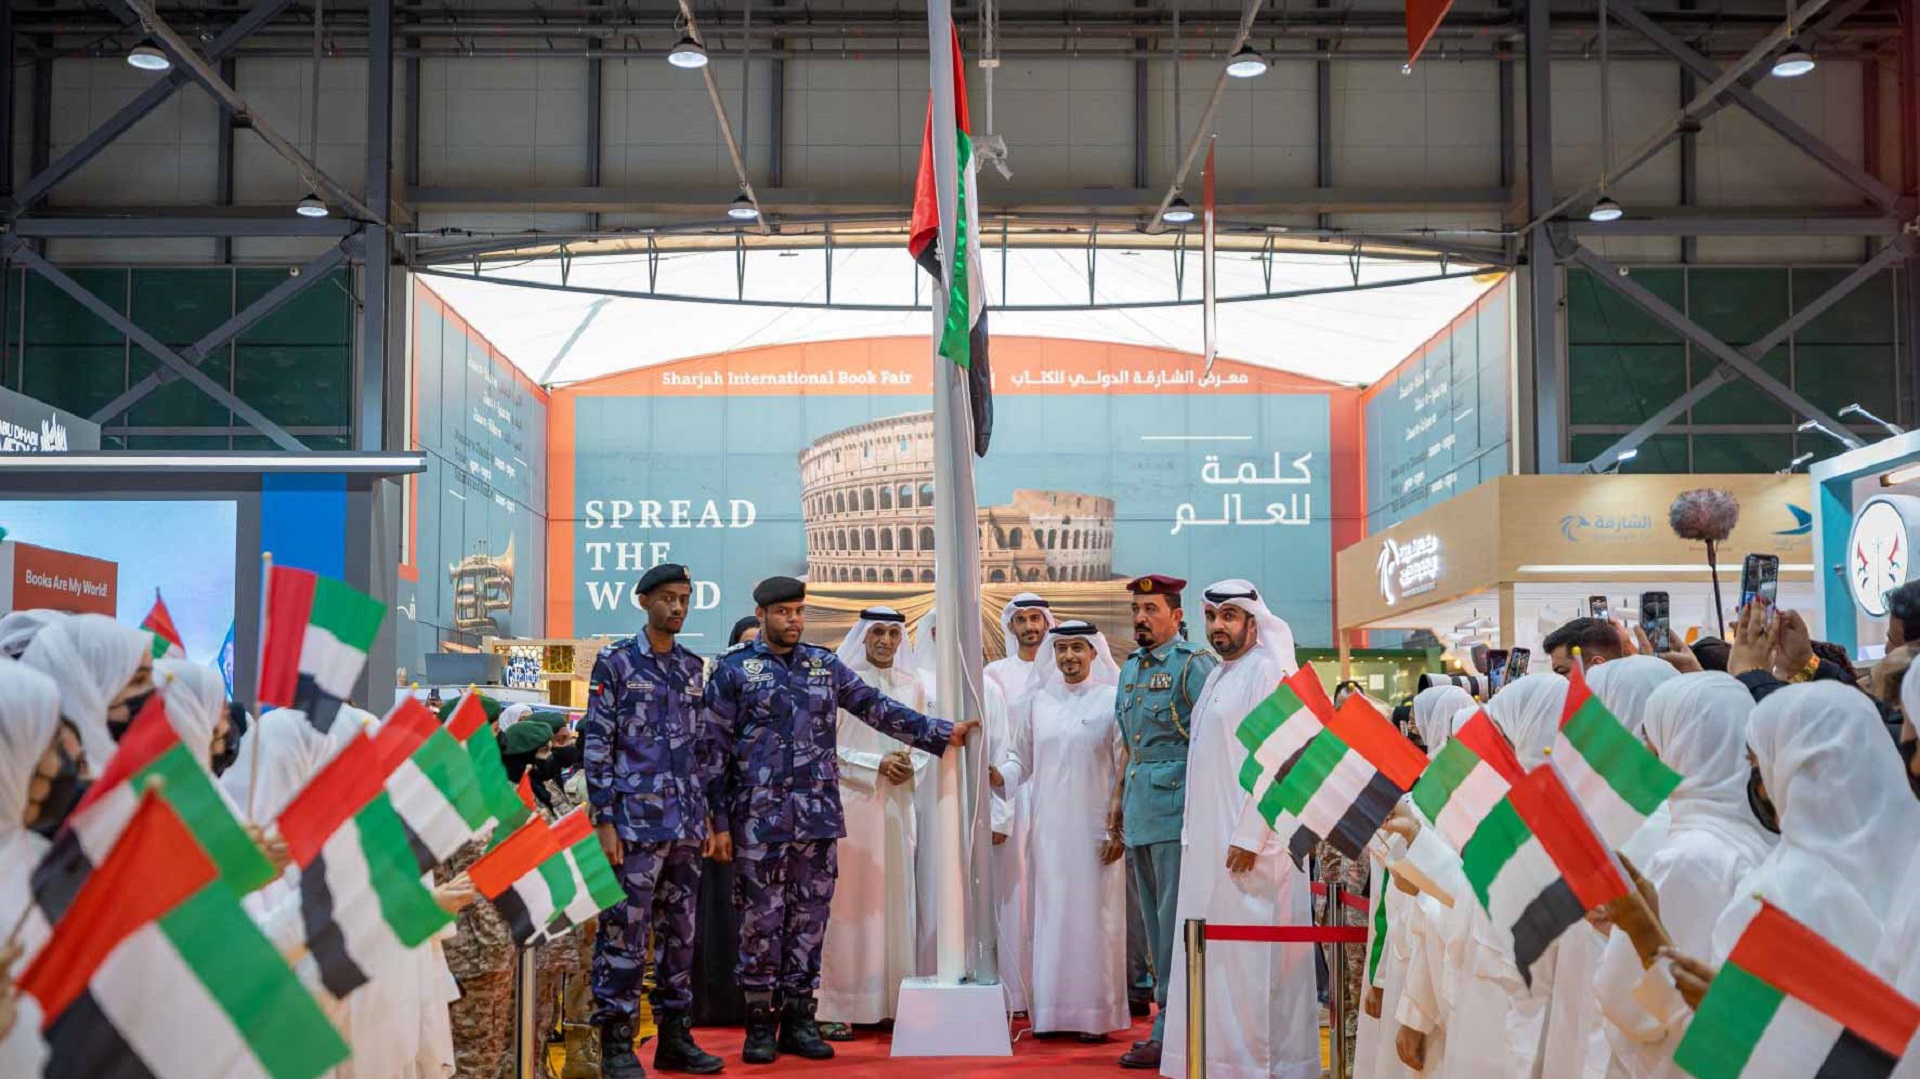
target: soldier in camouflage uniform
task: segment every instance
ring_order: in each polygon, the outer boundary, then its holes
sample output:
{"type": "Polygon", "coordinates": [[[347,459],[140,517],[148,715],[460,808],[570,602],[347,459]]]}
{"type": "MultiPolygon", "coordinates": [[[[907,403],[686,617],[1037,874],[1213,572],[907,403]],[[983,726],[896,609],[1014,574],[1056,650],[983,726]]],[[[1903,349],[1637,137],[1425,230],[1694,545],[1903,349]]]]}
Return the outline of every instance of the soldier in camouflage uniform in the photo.
{"type": "MultiPolygon", "coordinates": [[[[1350,859],[1324,841],[1315,846],[1316,879],[1326,886],[1328,895],[1313,897],[1317,924],[1366,927],[1369,911],[1342,904],[1333,907],[1333,890],[1337,888],[1352,896],[1362,897],[1367,893],[1369,870],[1365,859],[1350,859]]],[[[1344,1012],[1341,1035],[1345,1045],[1345,1059],[1352,1064],[1358,1018],[1362,1004],[1363,980],[1366,962],[1365,945],[1349,944],[1339,946],[1344,954],[1342,963],[1336,963],[1335,945],[1323,945],[1329,976],[1344,978],[1344,1012]]]]}
{"type": "MultiPolygon", "coordinates": [[[[461,997],[450,1005],[450,1027],[455,1050],[455,1079],[505,1079],[513,1074],[514,994],[516,950],[504,919],[489,902],[475,902],[458,914],[453,935],[444,942],[446,964],[460,986],[461,997]]],[[[436,881],[443,884],[469,869],[486,847],[480,839],[463,846],[434,873],[436,881]]]]}
{"type": "Polygon", "coordinates": [[[702,711],[703,662],[673,640],[684,622],[691,592],[690,578],[684,566],[663,563],[646,572],[635,591],[649,617],[646,634],[610,644],[595,660],[589,708],[582,727],[590,815],[628,899],[599,916],[592,976],[605,1079],[641,1079],[646,1075],[631,1047],[650,930],[652,934],[656,987],[652,1000],[660,1032],[654,1062],[656,1070],[712,1074],[724,1068],[721,1059],[698,1048],[691,1036],[691,963],[697,890],[703,855],[724,859],[731,853],[723,804],[709,798],[720,778],[719,745],[702,711]]]}
{"type": "Polygon", "coordinates": [[[753,645],[729,651],[716,665],[706,691],[706,705],[727,746],[724,795],[736,853],[735,905],[741,912],[740,960],[736,976],[746,995],[748,1012],[744,1062],[771,1063],[779,1050],[818,1060],[833,1057],[833,1049],[820,1038],[814,1015],[823,940],[837,873],[836,840],[845,835],[837,778],[837,711],[842,708],[886,735],[939,756],[951,744],[962,744],[977,721],[955,725],[923,715],[885,697],[839,661],[834,651],[803,643],[805,586],[795,579],[778,577],[761,582],[753,594],[764,633],[753,645]]]}

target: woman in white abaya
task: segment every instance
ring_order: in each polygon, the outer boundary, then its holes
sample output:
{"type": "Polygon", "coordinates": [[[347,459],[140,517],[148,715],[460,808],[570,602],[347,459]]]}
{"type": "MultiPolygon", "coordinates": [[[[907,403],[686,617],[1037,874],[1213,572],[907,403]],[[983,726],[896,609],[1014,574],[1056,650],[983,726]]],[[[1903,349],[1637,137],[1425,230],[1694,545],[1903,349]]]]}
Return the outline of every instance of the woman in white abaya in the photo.
{"type": "MultiPolygon", "coordinates": [[[[1746,755],[1748,720],[1755,706],[1748,688],[1725,672],[1700,672],[1669,679],[1652,692],[1644,707],[1644,738],[1663,761],[1683,778],[1669,799],[1670,825],[1661,843],[1638,868],[1657,892],[1660,918],[1678,952],[1698,958],[1710,954],[1713,928],[1741,883],[1772,850],[1775,840],[1754,815],[1746,795],[1749,767],[1746,755]]],[[[1617,1060],[1632,1079],[1677,1079],[1682,1074],[1670,1059],[1692,1013],[1683,1008],[1654,1015],[1636,1000],[1635,987],[1667,978],[1661,968],[1644,969],[1627,933],[1615,930],[1606,945],[1595,984],[1617,1060]]]]}
{"type": "MultiPolygon", "coordinates": [[[[30,827],[29,814],[37,816],[42,808],[33,787],[59,737],[66,738],[68,754],[78,756],[78,737],[72,730],[62,731],[57,687],[51,680],[10,660],[0,659],[0,926],[21,925],[21,915],[31,903],[31,875],[49,843],[30,827]]],[[[10,984],[25,971],[35,949],[44,942],[46,929],[43,919],[33,932],[22,932],[16,943],[22,950],[9,969],[0,970],[0,992],[15,992],[14,1025],[0,1039],[0,1076],[38,1076],[45,1062],[46,1048],[39,1029],[42,1017],[36,1000],[18,993],[10,984]]],[[[42,781],[41,798],[51,792],[51,786],[42,781]]]]}
{"type": "Polygon", "coordinates": [[[1777,813],[1781,839],[1742,884],[1714,929],[1712,964],[1722,963],[1757,906],[1757,893],[1862,963],[1873,963],[1888,924],[1914,897],[1899,890],[1920,829],[1920,809],[1872,701],[1856,689],[1838,682],[1820,681],[1779,689],[1755,707],[1746,740],[1765,792],[1777,813]]]}

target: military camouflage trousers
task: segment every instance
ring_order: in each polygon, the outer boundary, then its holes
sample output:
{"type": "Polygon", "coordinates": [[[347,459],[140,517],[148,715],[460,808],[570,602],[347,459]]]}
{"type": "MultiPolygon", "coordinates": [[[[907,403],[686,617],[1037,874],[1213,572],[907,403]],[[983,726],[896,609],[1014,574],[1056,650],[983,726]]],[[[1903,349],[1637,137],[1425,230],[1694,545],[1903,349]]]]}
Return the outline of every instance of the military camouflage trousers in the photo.
{"type": "MultiPolygon", "coordinates": [[[[1314,897],[1313,906],[1318,924],[1364,927],[1368,920],[1368,912],[1344,905],[1332,908],[1332,891],[1337,888],[1352,896],[1362,897],[1367,894],[1369,870],[1367,861],[1348,858],[1323,841],[1315,849],[1317,880],[1327,885],[1328,895],[1314,897]]],[[[1343,1036],[1347,1044],[1347,1059],[1351,1061],[1361,1002],[1367,948],[1364,944],[1329,945],[1322,945],[1331,976],[1339,976],[1344,982],[1343,1036]]]]}
{"type": "Polygon", "coordinates": [[[691,969],[697,893],[702,861],[700,841],[685,840],[626,845],[623,863],[614,870],[625,891],[626,900],[599,915],[591,972],[595,1023],[634,1019],[638,1015],[648,938],[652,929],[655,986],[652,998],[656,1013],[685,1013],[691,1009],[691,969]]]}
{"type": "Polygon", "coordinates": [[[744,992],[777,992],[789,998],[811,996],[818,987],[824,937],[837,876],[837,840],[823,839],[736,847],[734,904],[740,915],[740,957],[735,973],[744,992]]]}

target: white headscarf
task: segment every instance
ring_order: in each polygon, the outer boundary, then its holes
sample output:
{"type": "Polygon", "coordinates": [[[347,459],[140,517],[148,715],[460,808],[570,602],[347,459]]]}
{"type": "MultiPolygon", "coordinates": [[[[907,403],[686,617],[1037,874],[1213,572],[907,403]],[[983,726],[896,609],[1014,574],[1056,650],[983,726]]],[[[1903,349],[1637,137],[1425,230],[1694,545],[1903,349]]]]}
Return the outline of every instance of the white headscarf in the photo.
{"type": "Polygon", "coordinates": [[[1203,610],[1225,605],[1238,607],[1252,615],[1258,628],[1256,645],[1251,651],[1231,662],[1238,664],[1259,655],[1279,668],[1276,682],[1298,670],[1293,636],[1289,624],[1271,612],[1252,583],[1243,579],[1226,579],[1208,586],[1203,593],[1203,610]],[[1215,596],[1231,597],[1216,601],[1215,596]]]}
{"type": "Polygon", "coordinates": [[[1607,708],[1635,735],[1640,734],[1645,721],[1645,708],[1650,697],[1658,687],[1679,677],[1679,672],[1671,665],[1657,657],[1633,655],[1600,664],[1589,669],[1586,676],[1589,686],[1607,708]]]}
{"type": "MultiPolygon", "coordinates": [[[[1754,708],[1746,738],[1780,822],[1781,840],[1736,894],[1761,894],[1862,962],[1870,962],[1885,923],[1899,905],[1898,885],[1912,857],[1914,837],[1920,834],[1920,809],[1903,775],[1900,760],[1870,699],[1858,690],[1837,682],[1818,681],[1779,689],[1754,708]]],[[[1745,905],[1737,900],[1715,934],[1716,953],[1732,947],[1731,932],[1745,905]]]]}
{"type": "MultiPolygon", "coordinates": [[[[1033,592],[1022,592],[1011,598],[1002,610],[1001,615],[1004,637],[1004,655],[1016,657],[1019,653],[1019,646],[1012,627],[1012,622],[1016,612],[1022,608],[1022,604],[1045,604],[1044,598],[1033,592]]],[[[1042,605],[1038,608],[1044,612],[1049,629],[1059,624],[1058,620],[1049,606],[1042,605]]],[[[1047,647],[1043,640],[1042,648],[1047,647]]]]}
{"type": "Polygon", "coordinates": [[[11,658],[19,658],[33,638],[46,626],[69,617],[66,613],[49,609],[14,610],[0,618],[0,655],[11,658]]]}
{"type": "Polygon", "coordinates": [[[215,731],[225,717],[227,700],[224,681],[220,673],[209,666],[176,659],[164,659],[154,662],[154,679],[166,707],[167,718],[183,743],[203,769],[210,769],[211,747],[215,731]]]}
{"type": "Polygon", "coordinates": [[[1487,704],[1486,711],[1496,724],[1508,737],[1522,766],[1530,770],[1545,762],[1548,750],[1557,736],[1568,683],[1565,677],[1555,673],[1545,671],[1529,674],[1509,684],[1487,704]]]}
{"type": "Polygon", "coordinates": [[[1413,722],[1427,748],[1429,757],[1438,753],[1452,734],[1454,716],[1464,709],[1471,713],[1476,707],[1470,695],[1456,685],[1433,686],[1418,693],[1413,702],[1413,722]]]}
{"type": "MultiPolygon", "coordinates": [[[[219,780],[235,806],[253,823],[264,826],[275,819],[337,751],[333,735],[316,732],[303,712],[291,709],[274,709],[265,713],[242,737],[237,761],[219,780]],[[259,742],[257,768],[255,764],[255,742],[259,742]],[[249,814],[250,785],[253,789],[249,814]]],[[[357,733],[362,729],[359,723],[335,722],[333,732],[357,733]]]]}
{"type": "Polygon", "coordinates": [[[905,667],[920,675],[930,688],[935,684],[937,671],[937,660],[934,633],[936,622],[934,611],[930,610],[913,627],[913,638],[901,646],[902,655],[896,659],[896,665],[905,667]]]}
{"type": "Polygon", "coordinates": [[[1774,837],[1755,819],[1746,793],[1750,770],[1746,754],[1749,717],[1755,707],[1749,689],[1732,675],[1716,671],[1685,674],[1664,682],[1648,696],[1644,708],[1644,736],[1663,762],[1683,777],[1669,800],[1673,832],[1692,830],[1710,832],[1756,864],[1774,847],[1774,837]]]}
{"type": "Polygon", "coordinates": [[[847,632],[836,651],[841,662],[857,672],[873,669],[867,658],[867,635],[873,627],[885,624],[897,624],[901,626],[903,639],[895,658],[894,667],[899,670],[917,673],[908,643],[904,638],[904,620],[892,607],[874,606],[862,610],[862,615],[847,632]],[[890,615],[894,618],[869,618],[868,613],[890,615]]]}
{"type": "MultiPolygon", "coordinates": [[[[0,838],[22,829],[30,784],[45,752],[52,743],[59,724],[60,702],[58,687],[47,677],[12,660],[0,660],[0,838]]],[[[0,876],[26,878],[28,866],[5,866],[0,876]]]]}
{"type": "Polygon", "coordinates": [[[110,703],[138,672],[142,658],[151,655],[152,637],[144,631],[124,625],[102,614],[74,615],[45,626],[31,641],[20,662],[50,677],[60,688],[62,715],[76,726],[93,775],[102,775],[116,747],[105,718],[110,703]]]}
{"type": "Polygon", "coordinates": [[[503,734],[515,724],[533,712],[533,705],[522,702],[517,702],[503,706],[496,721],[496,727],[497,733],[503,734]]]}
{"type": "Polygon", "coordinates": [[[1104,633],[1076,634],[1061,632],[1072,629],[1092,629],[1091,624],[1080,620],[1070,620],[1056,624],[1042,642],[1026,684],[1025,699],[1029,701],[1050,690],[1062,688],[1067,684],[1057,664],[1055,649],[1056,642],[1069,639],[1088,640],[1093,646],[1095,655],[1083,685],[1102,685],[1113,686],[1118,684],[1119,668],[1112,655],[1104,633]]]}

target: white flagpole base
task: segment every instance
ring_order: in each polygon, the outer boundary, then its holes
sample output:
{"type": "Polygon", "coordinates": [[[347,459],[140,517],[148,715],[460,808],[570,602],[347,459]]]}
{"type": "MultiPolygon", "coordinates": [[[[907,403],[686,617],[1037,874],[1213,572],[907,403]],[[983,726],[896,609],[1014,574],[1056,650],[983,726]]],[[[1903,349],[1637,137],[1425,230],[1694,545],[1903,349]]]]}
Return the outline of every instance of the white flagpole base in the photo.
{"type": "Polygon", "coordinates": [[[996,984],[951,984],[929,977],[904,978],[901,984],[891,1050],[892,1057],[967,1056],[971,1057],[1012,1056],[1003,986],[996,984]]]}

